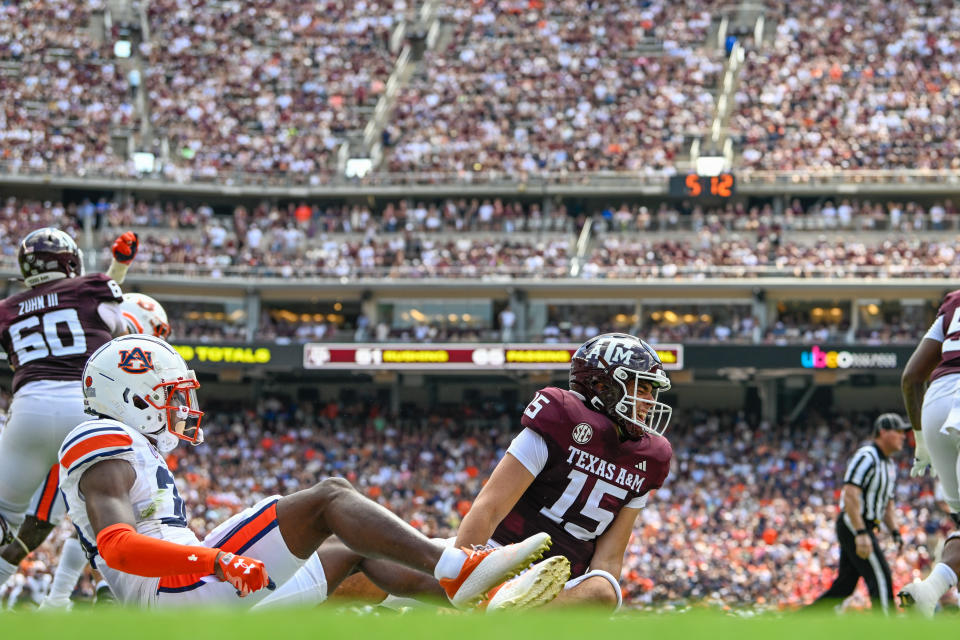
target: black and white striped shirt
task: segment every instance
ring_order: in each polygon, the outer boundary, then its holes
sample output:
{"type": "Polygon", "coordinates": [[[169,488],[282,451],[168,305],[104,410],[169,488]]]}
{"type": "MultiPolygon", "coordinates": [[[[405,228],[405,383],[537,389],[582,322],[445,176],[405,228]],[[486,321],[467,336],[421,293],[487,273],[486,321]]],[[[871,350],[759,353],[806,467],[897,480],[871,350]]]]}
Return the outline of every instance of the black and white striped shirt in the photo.
{"type": "MultiPolygon", "coordinates": [[[[875,443],[871,442],[860,447],[849,462],[844,477],[844,484],[852,484],[861,488],[863,492],[861,514],[867,526],[882,521],[888,502],[894,498],[896,478],[896,465],[882,453],[875,443]]],[[[841,498],[841,510],[845,506],[841,498]]]]}

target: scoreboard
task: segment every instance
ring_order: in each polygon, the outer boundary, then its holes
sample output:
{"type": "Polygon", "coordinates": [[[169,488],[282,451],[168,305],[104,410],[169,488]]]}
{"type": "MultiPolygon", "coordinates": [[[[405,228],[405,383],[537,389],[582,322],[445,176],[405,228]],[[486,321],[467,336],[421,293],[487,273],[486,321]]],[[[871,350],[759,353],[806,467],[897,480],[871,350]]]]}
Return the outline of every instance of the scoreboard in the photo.
{"type": "Polygon", "coordinates": [[[696,199],[713,198],[726,199],[732,197],[735,192],[735,180],[732,173],[723,173],[712,176],[706,176],[693,173],[689,174],[670,176],[668,191],[670,196],[696,199]]]}
{"type": "MultiPolygon", "coordinates": [[[[305,369],[340,369],[361,370],[366,369],[461,370],[470,371],[480,369],[528,369],[539,370],[566,369],[579,344],[407,344],[357,344],[309,343],[304,346],[303,365],[305,369]]],[[[655,347],[666,370],[683,369],[683,344],[659,344],[655,347]]]]}

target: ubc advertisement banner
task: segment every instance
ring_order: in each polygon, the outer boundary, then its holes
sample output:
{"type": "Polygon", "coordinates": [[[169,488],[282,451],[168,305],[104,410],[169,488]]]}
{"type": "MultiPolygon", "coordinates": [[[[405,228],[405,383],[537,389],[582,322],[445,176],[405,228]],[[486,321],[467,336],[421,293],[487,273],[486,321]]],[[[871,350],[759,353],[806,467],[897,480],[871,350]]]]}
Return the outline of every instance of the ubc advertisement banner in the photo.
{"type": "Polygon", "coordinates": [[[887,370],[902,369],[914,349],[911,345],[885,346],[821,345],[685,345],[685,369],[713,370],[728,367],[766,369],[828,370],[832,369],[853,370],[887,370]]]}

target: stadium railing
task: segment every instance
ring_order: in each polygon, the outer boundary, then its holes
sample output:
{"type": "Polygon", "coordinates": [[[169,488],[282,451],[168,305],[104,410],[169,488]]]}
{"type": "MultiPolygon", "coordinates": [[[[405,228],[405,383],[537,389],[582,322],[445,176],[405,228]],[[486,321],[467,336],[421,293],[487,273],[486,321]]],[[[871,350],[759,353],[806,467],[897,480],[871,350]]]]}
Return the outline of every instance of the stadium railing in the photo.
{"type": "MultiPolygon", "coordinates": [[[[410,265],[387,267],[318,267],[311,265],[266,265],[262,266],[234,265],[218,266],[176,263],[154,263],[141,267],[148,276],[211,278],[217,280],[239,279],[268,281],[295,278],[337,282],[362,279],[378,280],[469,279],[484,281],[541,280],[627,280],[653,278],[673,284],[688,282],[750,278],[762,280],[771,279],[801,280],[810,279],[896,280],[914,278],[926,280],[960,276],[960,265],[934,266],[889,265],[884,267],[851,265],[821,266],[719,266],[671,265],[660,266],[640,265],[625,267],[610,265],[586,266],[578,278],[569,277],[569,266],[549,266],[538,268],[534,273],[522,265],[472,266],[455,265],[438,267],[410,265]]],[[[4,256],[0,263],[0,273],[15,274],[18,270],[15,257],[4,256]]]]}
{"type": "MultiPolygon", "coordinates": [[[[168,174],[136,172],[130,164],[109,168],[75,167],[68,171],[52,171],[0,162],[0,184],[22,184],[131,190],[148,188],[161,192],[206,193],[236,196],[328,198],[353,195],[402,197],[420,194],[437,195],[567,195],[590,194],[667,196],[670,172],[655,174],[610,171],[574,173],[541,172],[519,175],[496,169],[456,172],[372,172],[361,178],[351,178],[329,173],[295,174],[264,174],[235,171],[212,174],[178,166],[168,174]]],[[[734,169],[737,180],[736,192],[745,195],[836,194],[877,193],[907,195],[957,191],[960,187],[960,171],[915,169],[893,170],[858,170],[742,171],[734,169]]]]}

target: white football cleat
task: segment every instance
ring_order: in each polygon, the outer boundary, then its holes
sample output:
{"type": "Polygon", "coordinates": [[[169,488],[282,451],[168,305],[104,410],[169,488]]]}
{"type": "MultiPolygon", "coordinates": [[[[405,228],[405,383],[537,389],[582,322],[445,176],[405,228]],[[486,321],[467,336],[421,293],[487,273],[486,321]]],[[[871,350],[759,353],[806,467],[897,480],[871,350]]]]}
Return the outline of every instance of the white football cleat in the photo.
{"type": "Polygon", "coordinates": [[[439,581],[454,606],[461,609],[470,608],[482,602],[492,588],[515,576],[541,558],[553,542],[547,533],[538,533],[518,543],[497,547],[487,546],[463,550],[469,555],[456,579],[443,579],[439,581]]]}
{"type": "Polygon", "coordinates": [[[500,585],[490,592],[490,598],[486,608],[488,613],[497,611],[529,609],[544,605],[556,598],[563,589],[570,576],[570,562],[565,556],[555,556],[536,564],[518,576],[500,585]]]}
{"type": "Polygon", "coordinates": [[[934,614],[939,598],[932,587],[924,582],[918,581],[906,585],[899,591],[898,596],[901,601],[901,605],[906,609],[912,609],[920,613],[927,618],[932,618],[934,614]]]}

